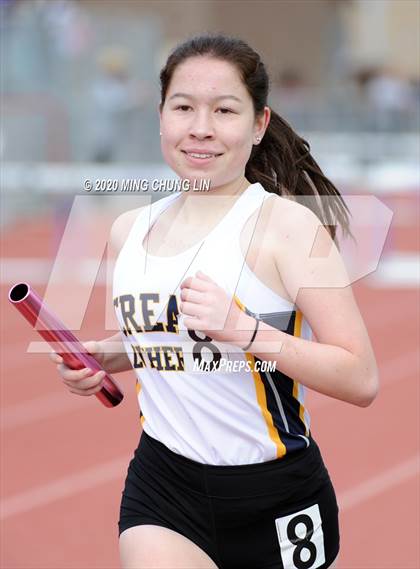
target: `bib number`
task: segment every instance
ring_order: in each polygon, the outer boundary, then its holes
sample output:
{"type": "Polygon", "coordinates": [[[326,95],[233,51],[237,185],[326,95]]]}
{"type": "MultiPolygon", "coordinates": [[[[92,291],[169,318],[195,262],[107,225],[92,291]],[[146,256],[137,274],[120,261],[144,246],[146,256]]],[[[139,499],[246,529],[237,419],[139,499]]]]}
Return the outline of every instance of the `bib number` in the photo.
{"type": "Polygon", "coordinates": [[[212,338],[208,336],[201,338],[198,333],[194,330],[186,330],[191,339],[195,342],[192,349],[193,360],[200,364],[203,359],[207,361],[219,363],[221,359],[222,355],[218,348],[212,343],[212,338]],[[210,354],[206,353],[211,359],[203,358],[203,349],[206,348],[210,354]]]}
{"type": "Polygon", "coordinates": [[[284,569],[315,569],[325,563],[325,559],[324,538],[322,528],[322,523],[318,503],[310,507],[287,516],[275,519],[276,528],[280,546],[281,558],[283,563],[284,569]]]}

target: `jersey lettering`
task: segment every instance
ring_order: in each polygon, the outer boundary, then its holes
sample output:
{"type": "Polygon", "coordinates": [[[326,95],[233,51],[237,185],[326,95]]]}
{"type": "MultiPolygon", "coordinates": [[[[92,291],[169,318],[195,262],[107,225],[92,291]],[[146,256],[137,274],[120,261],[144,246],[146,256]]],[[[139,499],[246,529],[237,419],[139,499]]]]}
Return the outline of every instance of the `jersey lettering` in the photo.
{"type": "Polygon", "coordinates": [[[155,332],[166,332],[179,334],[178,319],[179,313],[176,295],[170,295],[167,307],[167,323],[155,321],[156,317],[154,310],[150,303],[159,304],[159,293],[141,293],[139,296],[140,306],[140,310],[136,310],[136,300],[134,296],[130,294],[121,295],[113,299],[114,308],[120,308],[121,316],[124,324],[122,332],[128,337],[134,333],[155,332]],[[141,314],[142,320],[142,324],[137,320],[141,314]]]}
{"type": "Polygon", "coordinates": [[[142,368],[147,367],[146,360],[149,364],[149,367],[161,371],[184,371],[184,360],[182,350],[175,346],[142,347],[138,345],[133,344],[131,345],[134,357],[133,364],[133,368],[142,368]]]}
{"type": "MultiPolygon", "coordinates": [[[[121,318],[123,322],[122,330],[126,337],[138,333],[165,332],[179,334],[179,325],[178,320],[179,314],[178,303],[176,295],[170,295],[166,309],[167,322],[156,322],[155,310],[159,303],[159,293],[141,293],[137,299],[141,302],[136,302],[136,298],[130,294],[121,295],[114,298],[113,302],[116,309],[120,309],[121,318]],[[142,317],[142,322],[137,321],[142,317]]],[[[133,356],[133,367],[139,369],[147,367],[161,371],[185,371],[185,362],[182,348],[175,346],[153,346],[144,347],[135,344],[131,344],[133,356]]],[[[192,349],[193,359],[199,363],[208,362],[210,357],[212,363],[217,365],[221,359],[222,355],[218,349],[212,342],[212,338],[208,336],[201,337],[195,330],[187,330],[188,335],[194,342],[192,349]]]]}

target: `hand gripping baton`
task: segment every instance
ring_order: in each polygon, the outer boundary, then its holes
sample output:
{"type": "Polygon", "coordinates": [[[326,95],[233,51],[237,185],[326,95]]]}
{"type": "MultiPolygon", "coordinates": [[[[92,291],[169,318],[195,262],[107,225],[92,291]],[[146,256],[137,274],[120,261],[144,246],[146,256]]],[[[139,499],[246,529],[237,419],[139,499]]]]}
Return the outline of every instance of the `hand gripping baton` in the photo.
{"type": "MultiPolygon", "coordinates": [[[[98,371],[104,370],[92,355],[91,356],[75,336],[48,308],[43,302],[42,298],[26,283],[17,283],[9,290],[9,300],[34,328],[38,321],[36,330],[43,339],[47,341],[62,358],[65,364],[72,369],[78,370],[86,367],[98,371]]],[[[113,407],[119,404],[123,398],[123,393],[116,382],[110,375],[106,374],[103,380],[103,388],[94,395],[107,407],[113,407]]]]}

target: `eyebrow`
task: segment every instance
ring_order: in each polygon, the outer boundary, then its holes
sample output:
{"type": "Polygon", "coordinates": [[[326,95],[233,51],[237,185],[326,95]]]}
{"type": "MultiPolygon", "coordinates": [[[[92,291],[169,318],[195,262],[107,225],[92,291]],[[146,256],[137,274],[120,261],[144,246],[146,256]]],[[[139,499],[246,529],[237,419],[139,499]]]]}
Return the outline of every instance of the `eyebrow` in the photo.
{"type": "MultiPolygon", "coordinates": [[[[237,97],[233,95],[221,95],[216,97],[215,97],[211,100],[216,101],[224,99],[232,99],[242,104],[242,100],[237,97]]],[[[184,93],[175,93],[168,99],[171,100],[177,97],[182,97],[190,99],[194,99],[194,96],[184,93]]]]}

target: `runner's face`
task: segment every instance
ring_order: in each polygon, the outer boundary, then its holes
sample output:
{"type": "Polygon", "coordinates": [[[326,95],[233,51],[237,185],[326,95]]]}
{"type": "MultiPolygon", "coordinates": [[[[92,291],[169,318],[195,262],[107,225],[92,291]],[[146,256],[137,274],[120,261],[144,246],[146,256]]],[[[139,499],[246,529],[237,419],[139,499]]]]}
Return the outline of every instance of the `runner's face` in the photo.
{"type": "Polygon", "coordinates": [[[252,100],[245,87],[236,68],[228,62],[208,57],[199,56],[188,59],[178,66],[174,71],[160,116],[161,124],[161,145],[164,158],[170,167],[183,179],[211,179],[211,188],[222,186],[243,176],[256,137],[261,129],[255,118],[252,100]]]}

